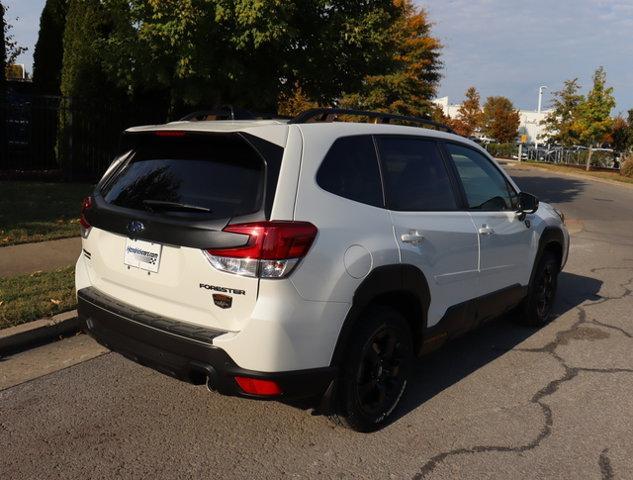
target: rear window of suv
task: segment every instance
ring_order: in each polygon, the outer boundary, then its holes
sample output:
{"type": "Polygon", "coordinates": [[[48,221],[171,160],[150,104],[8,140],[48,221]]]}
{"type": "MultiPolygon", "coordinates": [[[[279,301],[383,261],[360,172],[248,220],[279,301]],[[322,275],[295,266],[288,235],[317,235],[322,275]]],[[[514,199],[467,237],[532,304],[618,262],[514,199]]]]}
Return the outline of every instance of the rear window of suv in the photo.
{"type": "Polygon", "coordinates": [[[143,136],[133,150],[130,159],[102,186],[101,193],[107,203],[136,210],[205,214],[205,218],[229,218],[258,212],[262,208],[265,185],[265,164],[257,152],[241,136],[233,135],[194,135],[182,137],[143,136]]]}

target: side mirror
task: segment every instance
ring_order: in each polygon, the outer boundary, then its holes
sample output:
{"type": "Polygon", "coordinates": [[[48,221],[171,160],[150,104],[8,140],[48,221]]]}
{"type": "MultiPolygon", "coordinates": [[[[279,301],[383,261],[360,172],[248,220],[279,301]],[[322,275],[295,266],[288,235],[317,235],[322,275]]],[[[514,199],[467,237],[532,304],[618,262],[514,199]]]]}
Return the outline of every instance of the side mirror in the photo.
{"type": "Polygon", "coordinates": [[[520,192],[518,198],[518,213],[523,217],[527,214],[535,213],[538,209],[539,205],[539,201],[537,197],[531,194],[524,192],[520,192]]]}

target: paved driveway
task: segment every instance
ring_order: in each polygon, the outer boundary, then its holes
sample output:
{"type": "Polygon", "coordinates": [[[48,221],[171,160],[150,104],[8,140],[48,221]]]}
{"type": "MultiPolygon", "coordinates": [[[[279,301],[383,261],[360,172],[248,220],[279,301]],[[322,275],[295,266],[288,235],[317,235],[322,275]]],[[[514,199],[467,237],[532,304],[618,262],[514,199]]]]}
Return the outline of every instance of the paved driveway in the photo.
{"type": "MultiPolygon", "coordinates": [[[[360,478],[488,478],[511,479],[558,478],[633,478],[633,189],[552,175],[538,170],[511,171],[521,186],[566,211],[573,232],[571,258],[561,277],[556,319],[541,331],[516,326],[504,318],[458,340],[418,364],[413,384],[395,421],[384,430],[367,436],[332,426],[326,419],[286,405],[221,397],[171,379],[109,353],[0,391],[0,478],[360,478]]],[[[29,359],[72,357],[75,347],[67,340],[0,361],[0,370],[29,365],[29,359]]],[[[30,377],[43,362],[31,362],[30,377]]],[[[85,359],[87,346],[81,341],[81,359],[85,359]]]]}

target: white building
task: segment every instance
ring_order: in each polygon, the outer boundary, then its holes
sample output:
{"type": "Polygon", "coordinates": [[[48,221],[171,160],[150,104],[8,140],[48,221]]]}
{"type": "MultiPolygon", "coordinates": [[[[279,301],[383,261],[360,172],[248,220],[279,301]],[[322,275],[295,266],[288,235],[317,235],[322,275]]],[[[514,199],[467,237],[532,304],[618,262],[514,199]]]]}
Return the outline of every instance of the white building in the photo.
{"type": "MultiPolygon", "coordinates": [[[[542,138],[545,134],[544,129],[539,123],[549,114],[550,110],[542,110],[541,113],[533,110],[519,110],[520,118],[519,134],[527,134],[528,138],[528,143],[535,143],[538,137],[540,143],[542,142],[542,138]]],[[[457,117],[460,104],[449,104],[449,97],[444,97],[433,100],[434,103],[442,108],[445,115],[452,119],[457,117]]]]}

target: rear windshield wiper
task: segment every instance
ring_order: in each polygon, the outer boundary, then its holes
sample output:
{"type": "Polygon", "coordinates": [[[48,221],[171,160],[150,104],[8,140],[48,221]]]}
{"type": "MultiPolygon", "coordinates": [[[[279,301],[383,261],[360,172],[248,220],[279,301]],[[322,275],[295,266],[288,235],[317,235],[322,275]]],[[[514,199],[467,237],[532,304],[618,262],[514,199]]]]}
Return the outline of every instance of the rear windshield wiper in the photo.
{"type": "Polygon", "coordinates": [[[156,200],[151,200],[143,200],[143,204],[148,206],[152,209],[159,208],[165,210],[177,210],[196,211],[210,213],[211,209],[205,207],[199,206],[176,202],[156,200]]]}

